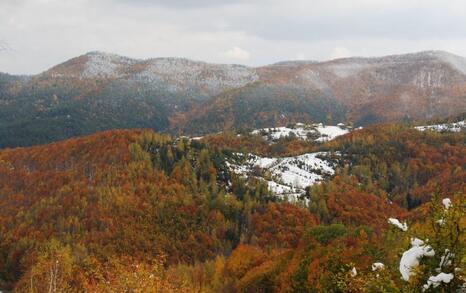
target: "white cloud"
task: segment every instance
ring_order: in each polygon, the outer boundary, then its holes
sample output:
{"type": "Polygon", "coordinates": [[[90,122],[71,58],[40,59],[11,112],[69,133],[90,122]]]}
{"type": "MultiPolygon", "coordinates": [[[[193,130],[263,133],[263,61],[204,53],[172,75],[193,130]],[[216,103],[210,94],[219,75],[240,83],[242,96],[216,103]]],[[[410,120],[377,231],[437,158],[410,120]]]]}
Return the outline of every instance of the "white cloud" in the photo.
{"type": "Polygon", "coordinates": [[[346,58],[351,56],[351,53],[347,48],[343,47],[338,47],[334,48],[330,56],[330,59],[333,59],[346,58]]]}
{"type": "Polygon", "coordinates": [[[305,54],[301,52],[300,51],[297,55],[296,53],[296,60],[305,60],[307,59],[306,54],[305,54]]]}
{"type": "Polygon", "coordinates": [[[249,60],[251,56],[251,54],[247,51],[241,48],[235,46],[235,47],[232,48],[223,53],[224,56],[230,59],[244,61],[249,60]]]}

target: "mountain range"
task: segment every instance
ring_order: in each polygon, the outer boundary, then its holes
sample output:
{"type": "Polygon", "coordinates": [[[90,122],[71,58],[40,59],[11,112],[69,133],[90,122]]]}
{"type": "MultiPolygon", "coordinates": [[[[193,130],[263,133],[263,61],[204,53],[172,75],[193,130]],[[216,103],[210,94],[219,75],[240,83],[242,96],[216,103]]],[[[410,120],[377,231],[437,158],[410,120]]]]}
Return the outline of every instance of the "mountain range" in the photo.
{"type": "Polygon", "coordinates": [[[446,117],[466,112],[466,59],[443,51],[427,51],[418,53],[371,58],[354,57],[321,62],[307,61],[287,61],[260,67],[250,67],[239,65],[212,64],[178,58],[133,59],[103,52],[91,52],[67,61],[37,75],[19,76],[0,73],[0,147],[25,146],[49,142],[108,129],[127,128],[148,128],[173,134],[198,135],[229,129],[272,127],[296,122],[351,123],[355,126],[403,120],[412,121],[446,117]]]}

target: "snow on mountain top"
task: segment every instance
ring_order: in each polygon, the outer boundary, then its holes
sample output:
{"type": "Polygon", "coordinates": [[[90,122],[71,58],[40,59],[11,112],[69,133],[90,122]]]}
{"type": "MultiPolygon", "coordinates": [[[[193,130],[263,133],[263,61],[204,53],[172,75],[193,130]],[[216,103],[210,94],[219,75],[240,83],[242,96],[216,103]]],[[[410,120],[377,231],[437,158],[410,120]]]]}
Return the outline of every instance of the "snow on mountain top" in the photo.
{"type": "Polygon", "coordinates": [[[420,131],[425,131],[427,130],[441,132],[459,132],[466,128],[466,124],[465,120],[453,123],[448,123],[432,125],[422,126],[417,126],[414,128],[420,131]]]}
{"type": "Polygon", "coordinates": [[[135,79],[141,79],[151,81],[159,81],[161,74],[167,76],[173,74],[173,79],[180,78],[187,82],[199,79],[196,83],[205,83],[217,93],[217,89],[223,86],[227,88],[235,88],[243,86],[248,83],[259,80],[259,73],[263,68],[296,67],[304,67],[298,74],[300,78],[319,89],[324,91],[329,89],[328,80],[319,76],[323,72],[330,72],[340,78],[347,78],[369,68],[386,64],[397,64],[430,61],[447,63],[460,72],[466,75],[466,59],[456,55],[441,51],[430,51],[408,54],[369,58],[353,57],[320,62],[312,61],[286,61],[262,67],[249,67],[241,65],[215,64],[181,58],[169,57],[146,59],[135,59],[100,51],[92,51],[82,55],[88,60],[85,65],[84,72],[78,72],[84,78],[103,77],[118,78],[124,74],[132,73],[136,74],[135,79]],[[126,68],[126,65],[139,65],[133,68],[126,68]],[[211,74],[205,72],[215,72],[211,74]]]}
{"type": "Polygon", "coordinates": [[[150,82],[157,81],[162,81],[179,84],[186,88],[193,86],[200,86],[214,93],[217,93],[228,88],[235,88],[247,85],[247,84],[258,80],[258,75],[255,69],[240,65],[229,65],[211,64],[203,62],[198,62],[180,58],[158,58],[145,61],[145,69],[136,75],[134,79],[145,80],[150,82]]]}
{"type": "Polygon", "coordinates": [[[460,56],[444,51],[437,51],[425,51],[403,54],[396,54],[377,57],[350,57],[321,62],[319,65],[327,67],[331,69],[333,68],[336,75],[340,77],[347,77],[351,75],[356,74],[363,69],[385,65],[396,65],[421,63],[426,62],[442,62],[450,65],[462,73],[466,75],[466,59],[460,56]]]}
{"type": "Polygon", "coordinates": [[[330,176],[334,174],[334,169],[333,164],[328,158],[329,154],[322,152],[305,154],[298,156],[279,158],[274,158],[262,157],[251,154],[236,154],[240,160],[229,164],[231,170],[238,175],[247,176],[251,175],[266,181],[270,190],[274,195],[281,196],[288,196],[297,197],[305,192],[305,188],[318,182],[324,180],[325,176],[330,176]],[[267,172],[259,174],[257,168],[267,172]],[[269,173],[271,176],[264,176],[265,173],[269,173]]]}
{"type": "Polygon", "coordinates": [[[251,132],[253,134],[258,135],[262,135],[266,140],[270,141],[274,141],[291,136],[294,136],[300,139],[305,140],[313,140],[317,142],[323,142],[335,139],[337,137],[346,134],[350,132],[350,128],[341,123],[336,126],[328,126],[318,123],[310,125],[301,123],[297,123],[288,127],[279,127],[258,129],[251,132]]]}
{"type": "Polygon", "coordinates": [[[253,68],[241,65],[229,64],[214,64],[186,59],[169,57],[146,59],[134,59],[110,53],[98,51],[92,51],[54,67],[52,73],[55,76],[61,76],[65,75],[82,78],[126,78],[131,81],[145,83],[149,86],[157,88],[163,88],[175,92],[182,91],[185,93],[198,93],[210,95],[218,94],[224,90],[241,87],[258,80],[259,78],[257,71],[253,68]]]}
{"type": "Polygon", "coordinates": [[[86,78],[103,77],[119,77],[120,75],[119,69],[125,66],[129,66],[138,62],[137,60],[124,57],[114,54],[96,51],[85,54],[88,58],[83,71],[82,76],[86,78]]]}
{"type": "Polygon", "coordinates": [[[466,74],[466,59],[462,57],[446,52],[442,51],[437,51],[436,50],[435,55],[443,61],[450,64],[451,65],[456,69],[461,72],[461,73],[466,74]]]}

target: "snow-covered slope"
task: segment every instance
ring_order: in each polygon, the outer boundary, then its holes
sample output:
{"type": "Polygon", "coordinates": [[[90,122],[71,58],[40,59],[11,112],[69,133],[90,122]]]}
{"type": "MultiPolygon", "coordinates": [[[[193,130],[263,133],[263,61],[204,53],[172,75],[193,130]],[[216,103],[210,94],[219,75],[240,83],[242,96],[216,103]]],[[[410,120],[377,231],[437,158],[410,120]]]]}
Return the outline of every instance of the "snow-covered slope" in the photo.
{"type": "Polygon", "coordinates": [[[334,174],[334,165],[331,154],[323,152],[310,153],[292,157],[274,158],[262,157],[251,154],[235,154],[228,164],[232,172],[244,176],[253,176],[266,181],[271,192],[275,195],[284,197],[287,196],[294,199],[305,192],[305,188],[316,183],[334,174]]]}
{"type": "Polygon", "coordinates": [[[261,135],[267,140],[271,142],[287,137],[292,136],[305,140],[313,140],[317,142],[323,142],[331,140],[337,137],[349,133],[352,128],[340,122],[337,126],[328,126],[321,123],[310,124],[296,123],[296,124],[286,127],[265,128],[252,131],[252,134],[261,135]]]}
{"type": "Polygon", "coordinates": [[[466,129],[466,124],[465,120],[453,123],[438,124],[434,125],[420,126],[414,128],[420,131],[425,131],[427,130],[441,132],[459,132],[463,130],[461,129],[466,129]]]}
{"type": "Polygon", "coordinates": [[[94,51],[96,52],[90,52],[85,55],[89,58],[85,64],[84,69],[82,72],[82,78],[95,78],[99,77],[108,78],[118,78],[123,76],[123,73],[126,67],[136,64],[139,60],[132,59],[114,54],[102,52],[94,51]]]}

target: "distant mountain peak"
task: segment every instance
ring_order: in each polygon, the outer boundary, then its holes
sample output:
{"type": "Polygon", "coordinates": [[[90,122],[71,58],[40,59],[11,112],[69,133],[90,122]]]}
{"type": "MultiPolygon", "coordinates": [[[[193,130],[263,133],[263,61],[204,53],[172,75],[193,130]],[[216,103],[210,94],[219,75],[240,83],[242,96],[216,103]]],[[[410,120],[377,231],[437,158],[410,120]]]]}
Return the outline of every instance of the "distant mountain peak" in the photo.
{"type": "Polygon", "coordinates": [[[466,75],[466,59],[463,57],[444,51],[430,51],[430,53],[443,61],[448,63],[454,67],[456,69],[462,73],[466,75]]]}
{"type": "MultiPolygon", "coordinates": [[[[203,134],[223,129],[252,127],[261,128],[303,121],[310,123],[317,121],[336,122],[345,121],[360,125],[405,119],[419,120],[456,115],[466,110],[466,62],[464,58],[444,51],[427,51],[408,54],[369,58],[355,57],[322,62],[304,61],[287,61],[257,68],[240,65],[216,64],[180,58],[135,59],[100,51],[92,51],[66,61],[39,75],[26,78],[0,75],[0,104],[9,106],[0,119],[6,125],[12,121],[18,121],[14,128],[8,127],[3,129],[4,133],[20,132],[19,141],[30,135],[30,130],[23,125],[18,113],[26,113],[27,127],[35,128],[38,121],[48,126],[49,121],[61,121],[53,125],[53,137],[65,137],[71,133],[89,132],[103,124],[108,128],[138,127],[192,134],[203,134]],[[63,125],[55,131],[57,124],[63,125]]],[[[39,132],[34,139],[42,139],[39,132]]]]}
{"type": "Polygon", "coordinates": [[[103,52],[99,51],[94,51],[86,54],[85,56],[88,57],[83,71],[82,76],[87,78],[100,77],[120,77],[122,69],[127,66],[130,66],[140,61],[126,57],[125,57],[110,53],[103,52]]]}

